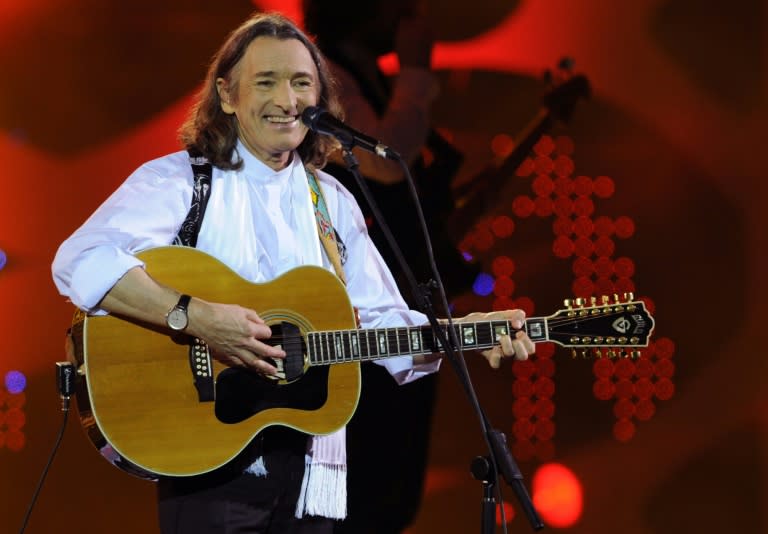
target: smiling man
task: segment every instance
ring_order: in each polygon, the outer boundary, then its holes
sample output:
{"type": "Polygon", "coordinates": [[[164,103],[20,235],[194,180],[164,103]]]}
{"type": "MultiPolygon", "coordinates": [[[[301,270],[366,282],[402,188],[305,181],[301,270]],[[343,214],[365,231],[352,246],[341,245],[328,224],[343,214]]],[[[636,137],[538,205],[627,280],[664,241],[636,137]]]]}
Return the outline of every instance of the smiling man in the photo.
{"type": "MultiPolygon", "coordinates": [[[[358,310],[360,326],[368,329],[422,325],[426,317],[406,306],[388,270],[368,236],[361,212],[351,195],[332,176],[320,170],[335,142],[308,130],[299,119],[306,106],[320,106],[339,116],[341,111],[324,61],[314,44],[295,25],[281,16],[257,14],[233,32],[215,55],[197,102],[180,132],[185,149],[143,164],[61,245],[53,264],[54,281],[62,294],[91,316],[110,314],[186,340],[193,351],[202,342],[213,357],[247,380],[267,382],[282,372],[286,353],[280,343],[271,343],[272,325],[244,302],[205,299],[157,282],[138,253],[172,244],[192,246],[219,260],[248,282],[267,283],[288,272],[304,266],[317,266],[335,273],[344,283],[350,304],[358,310]]],[[[276,420],[263,430],[226,465],[189,476],[170,476],[166,473],[144,473],[158,481],[159,520],[162,533],[209,534],[230,532],[279,533],[331,533],[334,521],[346,515],[346,443],[343,423],[328,435],[314,436],[295,429],[299,426],[276,420]]],[[[403,355],[380,360],[397,381],[404,384],[439,369],[439,355],[403,355]]],[[[496,346],[483,353],[495,368],[504,355],[525,359],[534,347],[522,330],[513,336],[501,335],[496,346]]],[[[520,330],[524,317],[520,310],[493,314],[520,330]]],[[[191,443],[164,454],[206,456],[191,443]]],[[[119,466],[130,460],[108,445],[101,451],[119,466]]],[[[177,362],[182,371],[193,359],[182,358],[177,362]]],[[[171,398],[150,399],[158,405],[171,398]]]]}

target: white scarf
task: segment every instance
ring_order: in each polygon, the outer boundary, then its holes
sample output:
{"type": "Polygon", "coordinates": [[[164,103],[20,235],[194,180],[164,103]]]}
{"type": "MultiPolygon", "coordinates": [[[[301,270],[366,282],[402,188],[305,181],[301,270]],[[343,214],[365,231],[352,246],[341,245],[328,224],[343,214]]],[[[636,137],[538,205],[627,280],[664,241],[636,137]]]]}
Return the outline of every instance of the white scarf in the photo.
{"type": "MultiPolygon", "coordinates": [[[[328,435],[314,436],[309,440],[305,463],[305,471],[300,495],[295,513],[298,518],[308,515],[312,515],[338,519],[346,518],[347,493],[346,476],[346,430],[343,426],[340,430],[328,435]]],[[[297,246],[302,252],[303,264],[323,266],[321,245],[319,239],[315,214],[305,170],[302,164],[292,165],[293,169],[290,181],[292,208],[287,216],[291,218],[288,222],[293,228],[297,246]]],[[[259,476],[267,476],[267,471],[261,456],[245,472],[259,476]]]]}

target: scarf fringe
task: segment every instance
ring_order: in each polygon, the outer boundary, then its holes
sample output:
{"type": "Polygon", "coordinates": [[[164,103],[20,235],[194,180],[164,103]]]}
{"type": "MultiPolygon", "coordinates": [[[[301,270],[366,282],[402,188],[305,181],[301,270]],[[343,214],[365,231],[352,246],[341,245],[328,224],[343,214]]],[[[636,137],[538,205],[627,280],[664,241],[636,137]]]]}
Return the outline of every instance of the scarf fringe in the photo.
{"type": "Polygon", "coordinates": [[[306,456],[305,471],[295,514],[298,519],[307,515],[320,516],[335,519],[345,519],[347,512],[347,473],[345,465],[317,463],[313,463],[311,456],[306,456]]]}
{"type": "Polygon", "coordinates": [[[249,473],[259,477],[266,477],[267,471],[264,461],[263,456],[259,456],[244,472],[249,473]]]}

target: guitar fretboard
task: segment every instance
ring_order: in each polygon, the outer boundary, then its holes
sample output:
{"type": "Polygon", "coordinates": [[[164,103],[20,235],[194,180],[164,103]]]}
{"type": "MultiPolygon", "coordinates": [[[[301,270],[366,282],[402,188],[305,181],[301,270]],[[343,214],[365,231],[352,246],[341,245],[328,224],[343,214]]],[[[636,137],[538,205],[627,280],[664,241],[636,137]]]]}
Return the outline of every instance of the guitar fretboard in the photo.
{"type": "MultiPolygon", "coordinates": [[[[398,356],[428,354],[443,351],[440,343],[429,325],[410,327],[397,327],[376,329],[325,331],[310,332],[307,336],[307,350],[310,365],[327,365],[337,363],[374,360],[398,356]]],[[[471,350],[490,348],[496,344],[500,336],[515,333],[509,321],[489,321],[472,323],[454,323],[454,329],[461,348],[471,350]]],[[[534,342],[547,341],[547,318],[529,318],[523,328],[534,342]]],[[[443,329],[448,339],[448,327],[444,325],[443,329]]]]}

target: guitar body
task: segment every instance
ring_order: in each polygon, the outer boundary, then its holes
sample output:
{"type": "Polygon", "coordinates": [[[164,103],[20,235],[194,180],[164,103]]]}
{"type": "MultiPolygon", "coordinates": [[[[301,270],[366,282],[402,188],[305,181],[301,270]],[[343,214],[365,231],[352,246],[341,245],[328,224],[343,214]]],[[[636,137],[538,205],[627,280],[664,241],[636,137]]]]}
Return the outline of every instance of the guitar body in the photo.
{"type": "MultiPolygon", "coordinates": [[[[312,369],[296,381],[284,385],[241,370],[230,369],[214,360],[212,377],[228,385],[216,384],[216,400],[200,400],[189,361],[189,337],[173,340],[165,330],[110,316],[80,316],[82,323],[73,327],[76,358],[80,375],[86,379],[77,392],[82,422],[97,448],[106,440],[121,456],[142,469],[158,475],[187,476],[211,471],[233,459],[263,428],[277,423],[311,434],[329,434],[344,426],[354,413],[360,393],[360,373],[357,361],[312,369]]],[[[139,254],[149,274],[158,282],[208,301],[238,304],[255,310],[270,325],[286,322],[297,326],[303,335],[308,331],[355,329],[354,312],[341,281],[325,269],[311,266],[297,268],[270,282],[257,284],[247,281],[213,257],[193,248],[171,246],[152,249],[139,254]]]]}

